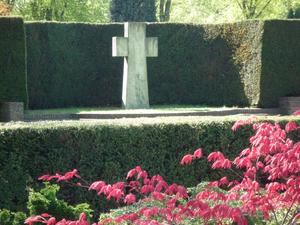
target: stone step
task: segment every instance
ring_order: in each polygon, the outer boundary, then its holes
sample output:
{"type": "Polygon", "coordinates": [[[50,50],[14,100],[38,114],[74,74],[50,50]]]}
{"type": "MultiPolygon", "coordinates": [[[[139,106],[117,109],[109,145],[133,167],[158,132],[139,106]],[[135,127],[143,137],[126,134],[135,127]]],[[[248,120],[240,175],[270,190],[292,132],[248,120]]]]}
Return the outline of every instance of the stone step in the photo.
{"type": "Polygon", "coordinates": [[[37,114],[31,115],[25,114],[24,117],[24,121],[32,121],[49,120],[73,120],[72,114],[37,114]]]}
{"type": "Polygon", "coordinates": [[[286,114],[291,114],[296,111],[300,109],[300,97],[283,97],[279,99],[279,102],[281,113],[286,114]]]}
{"type": "Polygon", "coordinates": [[[24,104],[21,102],[0,102],[0,122],[18,121],[22,121],[24,118],[23,119],[24,113],[24,104]]]}

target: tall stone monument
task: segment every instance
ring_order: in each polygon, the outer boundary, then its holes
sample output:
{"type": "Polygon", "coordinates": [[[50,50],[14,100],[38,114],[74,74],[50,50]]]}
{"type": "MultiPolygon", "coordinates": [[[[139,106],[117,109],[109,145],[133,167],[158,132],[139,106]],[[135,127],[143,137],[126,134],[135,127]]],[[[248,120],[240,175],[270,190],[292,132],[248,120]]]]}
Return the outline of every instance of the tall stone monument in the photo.
{"type": "Polygon", "coordinates": [[[122,98],[124,109],[138,109],[149,108],[148,80],[147,77],[147,57],[158,57],[158,39],[154,37],[146,37],[146,23],[134,22],[128,22],[124,24],[124,37],[113,37],[112,42],[112,53],[113,57],[124,57],[123,80],[122,98]]]}

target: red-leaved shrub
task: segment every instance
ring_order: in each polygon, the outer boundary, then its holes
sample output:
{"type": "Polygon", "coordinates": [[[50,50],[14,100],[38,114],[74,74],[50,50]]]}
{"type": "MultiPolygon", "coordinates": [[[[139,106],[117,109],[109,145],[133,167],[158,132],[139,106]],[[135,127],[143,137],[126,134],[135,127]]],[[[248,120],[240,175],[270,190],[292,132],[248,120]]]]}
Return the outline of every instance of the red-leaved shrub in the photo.
{"type": "MultiPolygon", "coordinates": [[[[163,224],[181,224],[187,221],[197,220],[204,224],[233,224],[244,225],[248,224],[249,218],[257,218],[263,221],[275,220],[275,224],[289,225],[296,224],[300,217],[300,142],[295,142],[288,137],[288,133],[300,129],[296,122],[288,122],[283,130],[279,124],[261,123],[256,123],[252,126],[256,134],[250,138],[250,146],[242,151],[234,160],[230,160],[220,152],[212,152],[207,157],[208,161],[212,163],[212,168],[230,170],[237,175],[236,180],[230,180],[226,177],[209,183],[205,188],[194,196],[188,194],[187,188],[177,184],[169,184],[159,175],[151,176],[139,166],[129,171],[125,182],[119,182],[112,184],[108,184],[104,181],[96,181],[91,184],[86,184],[79,175],[77,169],[65,174],[45,175],[38,179],[43,181],[70,182],[77,178],[81,182],[73,184],[93,191],[98,195],[103,195],[107,198],[130,205],[140,201],[159,201],[161,206],[143,207],[134,212],[112,218],[108,218],[93,224],[96,225],[128,223],[141,225],[146,224],[156,225],[163,224]],[[283,212],[283,216],[278,217],[278,212],[283,212]],[[226,190],[222,193],[219,188],[226,190]]],[[[40,222],[49,225],[89,225],[84,214],[81,215],[78,221],[57,220],[49,214],[29,217],[25,222],[30,225],[40,222]]],[[[180,163],[186,166],[196,160],[203,160],[203,154],[202,149],[197,149],[194,153],[185,155],[180,163]]],[[[253,118],[236,122],[232,128],[235,133],[243,125],[253,123],[253,118]]]]}

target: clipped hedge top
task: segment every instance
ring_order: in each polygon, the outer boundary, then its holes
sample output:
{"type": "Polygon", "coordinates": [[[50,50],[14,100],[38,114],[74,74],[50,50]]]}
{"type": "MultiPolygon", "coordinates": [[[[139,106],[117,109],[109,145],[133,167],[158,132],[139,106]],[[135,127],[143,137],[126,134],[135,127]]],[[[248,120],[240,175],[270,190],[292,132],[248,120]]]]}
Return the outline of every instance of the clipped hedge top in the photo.
{"type": "Polygon", "coordinates": [[[98,25],[104,26],[117,25],[121,25],[124,23],[98,23],[82,22],[76,22],[72,21],[68,22],[52,21],[26,21],[25,24],[55,24],[72,25],[83,25],[100,26],[98,25]]]}
{"type": "Polygon", "coordinates": [[[23,20],[23,18],[19,16],[0,16],[0,19],[3,20],[7,19],[8,20],[13,20],[18,19],[19,20],[23,20]]]}
{"type": "MultiPolygon", "coordinates": [[[[144,22],[148,25],[155,24],[174,25],[179,25],[194,26],[213,25],[230,25],[248,23],[259,22],[280,21],[291,22],[295,21],[299,22],[299,19],[266,19],[262,20],[258,19],[255,19],[251,20],[246,20],[234,22],[215,23],[211,24],[203,23],[189,23],[169,22],[144,22]]],[[[125,24],[121,22],[101,23],[81,22],[76,22],[72,21],[68,22],[60,21],[25,21],[26,24],[63,24],[67,25],[69,24],[96,25],[101,25],[101,26],[105,25],[109,26],[115,24],[120,25],[125,24]]],[[[17,16],[13,17],[9,16],[11,17],[0,16],[0,18],[23,18],[17,16]]]]}
{"type": "MultiPolygon", "coordinates": [[[[50,121],[28,122],[20,122],[0,123],[0,130],[17,129],[25,129],[29,128],[36,129],[62,128],[69,128],[76,127],[78,128],[103,126],[112,127],[125,127],[140,126],[149,125],[160,126],[171,124],[187,124],[192,125],[206,123],[232,123],[240,119],[245,119],[251,116],[233,115],[235,116],[207,116],[203,117],[199,116],[175,117],[167,117],[145,118],[128,118],[105,120],[99,120],[77,121],[65,120],[67,121],[50,121]]],[[[291,121],[295,121],[300,123],[300,116],[257,116],[258,121],[283,122],[291,121]]]]}

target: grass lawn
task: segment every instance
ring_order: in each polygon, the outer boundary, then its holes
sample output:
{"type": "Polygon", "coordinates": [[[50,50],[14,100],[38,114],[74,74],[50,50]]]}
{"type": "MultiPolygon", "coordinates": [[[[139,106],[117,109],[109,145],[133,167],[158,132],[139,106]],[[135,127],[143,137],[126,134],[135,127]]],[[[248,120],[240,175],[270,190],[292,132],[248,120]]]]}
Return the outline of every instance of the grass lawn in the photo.
{"type": "Polygon", "coordinates": [[[149,109],[127,110],[125,110],[119,107],[95,107],[89,108],[90,107],[59,108],[55,109],[33,110],[27,110],[26,109],[25,114],[31,115],[50,114],[72,114],[76,113],[97,112],[111,112],[115,113],[126,112],[133,112],[137,113],[146,112],[166,112],[170,111],[175,112],[193,112],[210,111],[235,109],[238,107],[209,107],[205,105],[154,105],[149,109]]]}

